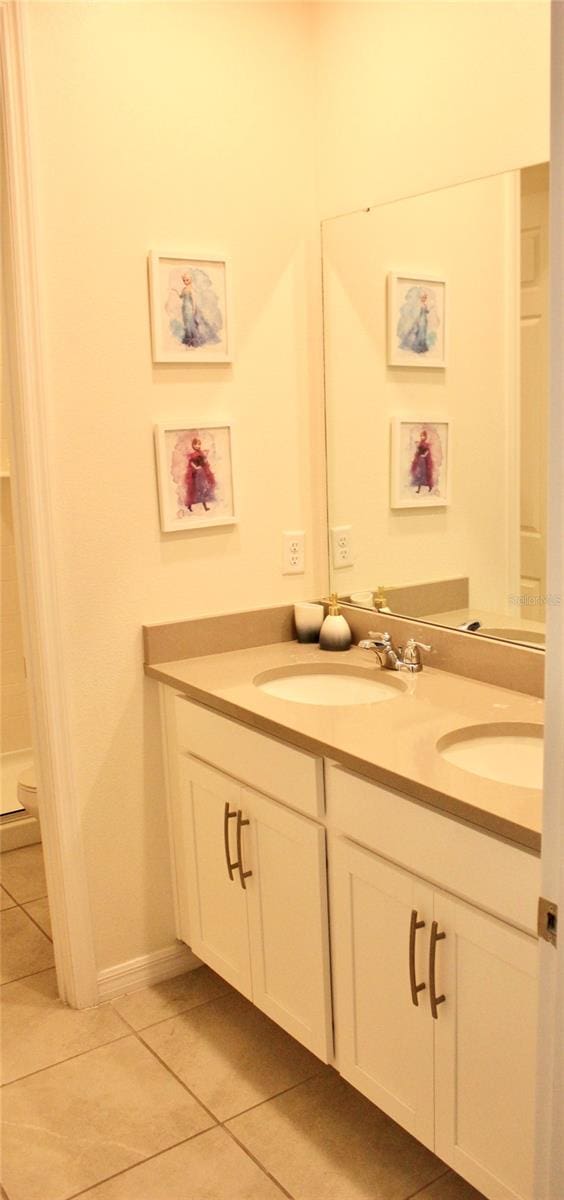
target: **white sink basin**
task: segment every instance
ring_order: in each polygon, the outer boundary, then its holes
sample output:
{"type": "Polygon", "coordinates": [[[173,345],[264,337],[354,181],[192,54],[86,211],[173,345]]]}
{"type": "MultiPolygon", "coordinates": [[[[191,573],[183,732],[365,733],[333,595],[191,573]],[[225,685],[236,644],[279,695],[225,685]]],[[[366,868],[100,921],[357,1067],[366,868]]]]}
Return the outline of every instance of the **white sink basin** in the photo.
{"type": "Polygon", "coordinates": [[[342,706],[377,703],[399,697],[405,690],[405,683],[396,677],[365,668],[330,663],[326,664],[306,664],[269,670],[255,677],[253,683],[265,693],[287,701],[324,706],[342,706]]]}
{"type": "Polygon", "coordinates": [[[445,735],[437,743],[437,750],[449,763],[481,777],[503,783],[533,789],[542,789],[543,777],[543,725],[513,723],[474,726],[445,735]]]}

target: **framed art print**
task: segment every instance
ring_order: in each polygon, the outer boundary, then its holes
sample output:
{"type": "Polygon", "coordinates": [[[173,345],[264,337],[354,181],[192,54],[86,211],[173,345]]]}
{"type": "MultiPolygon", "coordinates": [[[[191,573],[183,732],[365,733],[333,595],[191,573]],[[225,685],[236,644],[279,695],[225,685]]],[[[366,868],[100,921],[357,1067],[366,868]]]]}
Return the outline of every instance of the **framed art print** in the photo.
{"type": "Polygon", "coordinates": [[[445,507],[450,501],[451,449],[452,422],[443,419],[422,421],[406,417],[399,417],[392,419],[391,459],[391,508],[410,508],[445,507]]]}
{"type": "Polygon", "coordinates": [[[149,254],[149,277],[152,347],[153,361],[165,363],[224,363],[232,360],[232,337],[229,294],[229,266],[225,258],[154,251],[149,254]]]}
{"type": "Polygon", "coordinates": [[[425,367],[441,368],[446,366],[446,281],[435,277],[390,273],[388,277],[388,364],[396,366],[425,367]]]}
{"type": "Polygon", "coordinates": [[[193,424],[187,425],[160,423],[155,426],[155,444],[161,528],[164,532],[178,531],[236,523],[233,469],[233,426],[227,422],[206,422],[199,425],[193,424]]]}

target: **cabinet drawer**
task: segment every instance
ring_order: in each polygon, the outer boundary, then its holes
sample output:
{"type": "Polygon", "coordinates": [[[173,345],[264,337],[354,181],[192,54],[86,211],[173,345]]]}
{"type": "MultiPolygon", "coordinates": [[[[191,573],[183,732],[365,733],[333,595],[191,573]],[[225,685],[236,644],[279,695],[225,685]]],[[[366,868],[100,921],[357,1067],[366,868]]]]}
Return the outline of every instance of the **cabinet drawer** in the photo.
{"type": "Polygon", "coordinates": [[[309,816],[320,818],[324,816],[323,787],[323,764],[321,759],[293,747],[192,702],[178,695],[175,701],[178,748],[220,768],[223,772],[309,816]]]}
{"type": "Polygon", "coordinates": [[[534,854],[433,810],[426,806],[331,764],[326,771],[326,801],[329,826],[442,888],[530,932],[536,933],[537,910],[540,882],[540,859],[534,854]]]}

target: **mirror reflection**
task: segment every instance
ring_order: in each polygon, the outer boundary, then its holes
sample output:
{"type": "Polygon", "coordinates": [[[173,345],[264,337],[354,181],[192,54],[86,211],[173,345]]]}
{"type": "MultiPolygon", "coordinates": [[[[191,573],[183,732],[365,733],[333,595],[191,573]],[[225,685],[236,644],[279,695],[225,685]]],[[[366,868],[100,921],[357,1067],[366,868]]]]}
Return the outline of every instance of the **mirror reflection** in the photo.
{"type": "Polygon", "coordinates": [[[540,164],[326,220],[323,224],[323,281],[331,588],[360,605],[504,639],[543,646],[546,601],[545,541],[548,377],[548,164],[540,164]]]}

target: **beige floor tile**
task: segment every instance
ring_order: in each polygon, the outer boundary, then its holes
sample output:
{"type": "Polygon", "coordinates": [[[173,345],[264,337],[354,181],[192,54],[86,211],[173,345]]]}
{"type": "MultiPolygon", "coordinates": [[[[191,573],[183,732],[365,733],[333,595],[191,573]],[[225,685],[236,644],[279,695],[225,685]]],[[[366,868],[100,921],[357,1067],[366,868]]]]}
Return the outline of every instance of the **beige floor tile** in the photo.
{"type": "Polygon", "coordinates": [[[231,993],[231,988],[218,976],[207,967],[203,966],[177,977],[119,998],[112,1002],[114,1007],[134,1029],[138,1030],[183,1012],[226,993],[231,993]]]}
{"type": "Polygon", "coordinates": [[[9,893],[19,904],[46,896],[47,890],[44,868],[42,846],[38,843],[32,845],[9,851],[0,855],[0,877],[4,886],[9,893]]]}
{"type": "Polygon", "coordinates": [[[319,1200],[323,1196],[335,1200],[403,1200],[445,1172],[444,1164],[339,1077],[335,1072],[328,1068],[321,1076],[229,1122],[228,1128],[265,1168],[298,1200],[319,1200]]]}
{"type": "Polygon", "coordinates": [[[222,1129],[213,1129],[88,1191],[84,1200],[281,1200],[283,1193],[222,1129]]]}
{"type": "Polygon", "coordinates": [[[224,1120],[311,1076],[322,1069],[320,1062],[236,992],[228,996],[190,1011],[143,1031],[142,1037],[220,1120],[224,1120]]]}
{"type": "Polygon", "coordinates": [[[484,1196],[467,1183],[459,1176],[449,1170],[443,1177],[417,1194],[416,1200],[485,1200],[484,1196]]]}
{"type": "Polygon", "coordinates": [[[0,885],[0,912],[15,905],[15,902],[0,885]]]}
{"type": "Polygon", "coordinates": [[[27,913],[40,927],[47,936],[52,939],[52,930],[48,898],[44,898],[27,903],[22,906],[27,913]]]}
{"type": "Polygon", "coordinates": [[[11,1200],[63,1200],[211,1126],[211,1118],[133,1035],[3,1087],[3,1182],[11,1200]]]}
{"type": "Polygon", "coordinates": [[[4,984],[1,994],[2,1061],[1,1068],[2,1083],[6,1083],[128,1035],[128,1029],[109,1005],[81,1011],[67,1007],[58,999],[55,971],[49,970],[14,983],[4,984]]]}
{"type": "Polygon", "coordinates": [[[47,938],[21,909],[16,907],[0,913],[0,934],[1,956],[0,983],[3,984],[45,969],[53,965],[54,961],[52,942],[47,938]]]}

